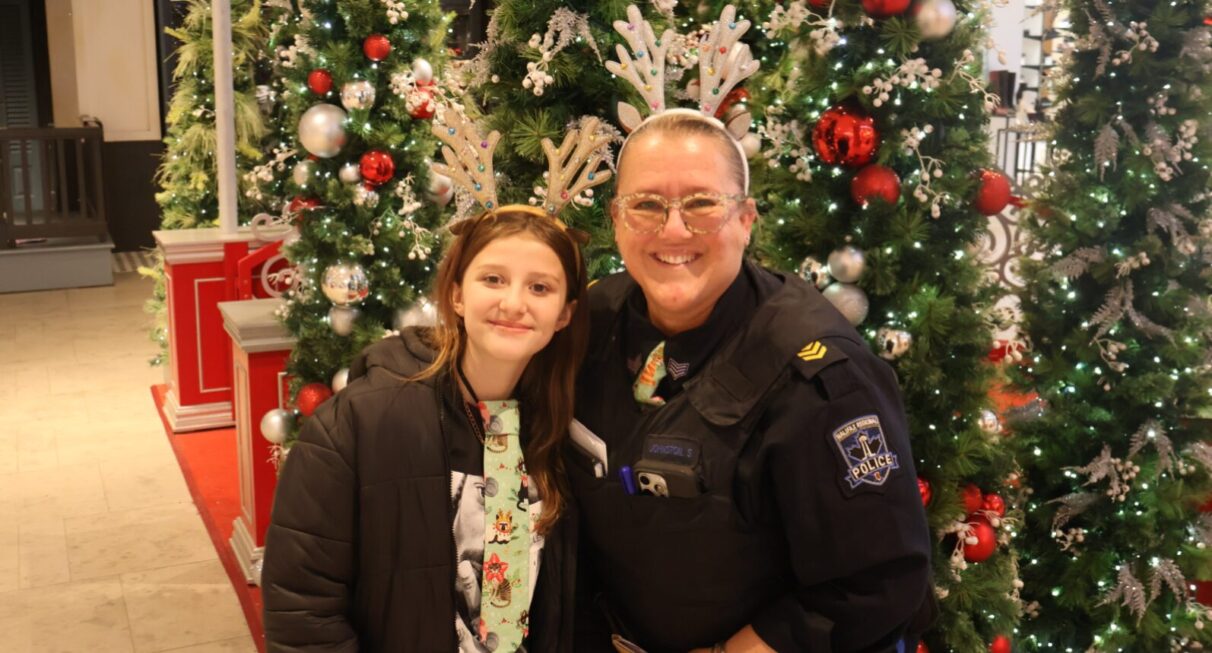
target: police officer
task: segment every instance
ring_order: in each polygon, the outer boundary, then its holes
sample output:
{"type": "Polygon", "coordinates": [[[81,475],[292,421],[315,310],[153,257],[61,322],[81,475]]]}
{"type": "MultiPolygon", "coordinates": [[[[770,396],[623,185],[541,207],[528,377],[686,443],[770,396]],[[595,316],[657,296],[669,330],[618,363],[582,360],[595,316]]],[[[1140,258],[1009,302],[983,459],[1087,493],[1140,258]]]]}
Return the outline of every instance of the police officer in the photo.
{"type": "Polygon", "coordinates": [[[590,289],[592,344],[580,377],[568,475],[581,510],[577,651],[595,651],[630,645],[645,651],[896,651],[929,609],[929,541],[896,378],[831,304],[799,278],[770,271],[742,259],[757,214],[753,200],[746,197],[749,171],[740,148],[719,122],[694,112],[672,110],[651,118],[630,135],[620,154],[617,194],[611,206],[616,241],[628,272],[603,279],[590,289]]]}

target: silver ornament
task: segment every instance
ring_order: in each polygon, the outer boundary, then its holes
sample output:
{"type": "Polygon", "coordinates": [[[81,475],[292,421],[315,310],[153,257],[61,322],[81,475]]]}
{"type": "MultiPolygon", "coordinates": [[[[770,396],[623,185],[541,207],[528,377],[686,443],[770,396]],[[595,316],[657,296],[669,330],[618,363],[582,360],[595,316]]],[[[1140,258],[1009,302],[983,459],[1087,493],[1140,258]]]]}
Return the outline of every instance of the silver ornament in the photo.
{"type": "Polygon", "coordinates": [[[849,322],[853,326],[858,326],[866,318],[869,308],[869,301],[863,290],[852,284],[846,283],[833,283],[825,289],[822,293],[849,322]]]}
{"type": "Polygon", "coordinates": [[[360,313],[359,309],[349,306],[334,306],[330,308],[328,315],[330,325],[334,332],[339,336],[349,336],[353,331],[355,323],[360,313]]]}
{"type": "Polygon", "coordinates": [[[420,83],[427,83],[433,80],[433,69],[431,64],[426,60],[422,58],[416,58],[412,64],[413,79],[420,83]]]}
{"type": "Polygon", "coordinates": [[[761,138],[752,132],[747,132],[740,140],[742,148],[747,158],[752,159],[757,157],[761,151],[761,138]]]}
{"type": "Polygon", "coordinates": [[[882,327],[877,334],[877,343],[880,350],[878,355],[887,360],[894,360],[899,358],[907,352],[912,344],[912,335],[906,331],[889,327],[882,327]]]}
{"type": "Polygon", "coordinates": [[[978,421],[978,425],[983,432],[988,435],[995,435],[1001,433],[1001,425],[1000,420],[996,413],[989,409],[982,409],[978,421]]]}
{"type": "Polygon", "coordinates": [[[374,85],[366,80],[358,80],[344,83],[341,90],[341,103],[347,110],[368,109],[372,107],[375,101],[376,93],[374,85]]]}
{"type": "Polygon", "coordinates": [[[271,443],[280,445],[285,442],[289,434],[293,420],[293,415],[289,411],[279,408],[268,410],[263,416],[260,423],[260,430],[263,437],[271,443]]]}
{"type": "Polygon", "coordinates": [[[431,171],[426,194],[427,198],[439,206],[444,207],[450,203],[454,196],[454,190],[451,178],[436,172],[431,171]]]}
{"type": "Polygon", "coordinates": [[[338,176],[341,182],[348,184],[353,184],[361,181],[360,167],[357,163],[349,162],[341,166],[338,176]]]}
{"type": "Polygon", "coordinates": [[[828,259],[829,273],[837,281],[850,284],[857,282],[865,270],[865,258],[863,252],[855,247],[848,245],[831,252],[828,259]]]}
{"type": "Polygon", "coordinates": [[[292,170],[292,179],[297,186],[306,186],[316,169],[316,165],[314,161],[308,160],[304,160],[297,163],[292,170]]]}
{"type": "Polygon", "coordinates": [[[338,393],[348,385],[349,368],[342,368],[333,375],[331,386],[334,393],[338,393]]]}
{"type": "Polygon", "coordinates": [[[393,320],[393,329],[400,330],[414,326],[431,326],[436,325],[438,319],[436,306],[426,299],[421,299],[407,307],[397,310],[393,320]]]}
{"type": "Polygon", "coordinates": [[[306,111],[300,119],[298,127],[298,133],[300,142],[306,150],[317,157],[328,158],[336,155],[348,140],[344,125],[347,115],[342,109],[331,104],[321,103],[313,106],[306,111]]]}
{"type": "Polygon", "coordinates": [[[951,33],[957,21],[957,9],[951,0],[919,0],[916,4],[913,13],[914,20],[923,39],[941,39],[951,33]]]}
{"type": "Polygon", "coordinates": [[[830,275],[828,268],[818,260],[810,256],[803,259],[798,270],[798,275],[809,283],[822,290],[834,281],[830,275]]]}
{"type": "Polygon", "coordinates": [[[360,264],[343,262],[328,266],[323,274],[321,285],[324,295],[335,305],[339,307],[347,307],[356,305],[362,302],[369,293],[369,281],[365,271],[360,264]]]}
{"type": "Polygon", "coordinates": [[[363,185],[355,186],[353,200],[354,204],[361,207],[373,207],[378,204],[380,197],[376,191],[363,185]]]}

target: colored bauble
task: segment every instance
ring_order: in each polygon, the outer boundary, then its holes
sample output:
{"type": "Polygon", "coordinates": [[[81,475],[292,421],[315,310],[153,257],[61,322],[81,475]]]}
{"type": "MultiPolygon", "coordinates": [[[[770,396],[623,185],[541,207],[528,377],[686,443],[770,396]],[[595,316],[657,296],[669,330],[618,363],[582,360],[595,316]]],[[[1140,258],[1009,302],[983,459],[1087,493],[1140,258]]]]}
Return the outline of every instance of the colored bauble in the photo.
{"type": "Polygon", "coordinates": [[[347,110],[368,109],[373,107],[376,96],[375,86],[367,80],[356,80],[343,84],[341,92],[341,103],[347,110]]]}
{"type": "Polygon", "coordinates": [[[329,324],[333,331],[339,336],[348,336],[353,332],[355,324],[361,312],[357,308],[349,306],[334,306],[330,308],[328,315],[329,324]]]}
{"type": "Polygon", "coordinates": [[[873,18],[887,18],[904,13],[909,6],[911,0],[861,0],[862,7],[867,14],[873,18]]]}
{"type": "Polygon", "coordinates": [[[855,285],[847,283],[833,283],[822,291],[823,296],[830,301],[833,305],[849,322],[853,326],[857,326],[865,320],[869,309],[869,301],[864,291],[855,285]]]}
{"type": "Polygon", "coordinates": [[[989,409],[981,409],[978,420],[978,424],[981,430],[987,435],[997,435],[1001,433],[1002,429],[1001,423],[997,414],[993,411],[989,409]]]}
{"type": "Polygon", "coordinates": [[[382,61],[388,57],[392,49],[391,44],[387,37],[381,34],[372,34],[364,39],[363,46],[363,51],[366,57],[372,61],[377,62],[382,61]]]}
{"type": "Polygon", "coordinates": [[[901,191],[901,182],[896,172],[890,168],[879,164],[871,164],[861,169],[854,177],[851,182],[851,195],[855,202],[864,207],[870,200],[879,199],[889,204],[896,204],[899,199],[901,191]]]}
{"type": "Polygon", "coordinates": [[[715,113],[716,118],[722,120],[730,116],[730,110],[740,103],[747,103],[750,99],[750,94],[748,90],[743,87],[736,87],[727,93],[721,102],[715,113]]]}
{"type": "Polygon", "coordinates": [[[427,199],[441,207],[448,205],[454,196],[454,190],[451,178],[436,172],[431,171],[427,187],[426,194],[427,199]]]}
{"type": "Polygon", "coordinates": [[[328,70],[322,69],[315,69],[308,74],[307,81],[307,86],[312,93],[322,96],[326,95],[333,88],[333,79],[331,74],[328,70]]]}
{"type": "Polygon", "coordinates": [[[289,411],[278,408],[267,411],[263,416],[260,422],[260,431],[263,438],[271,443],[280,445],[285,442],[290,432],[293,421],[293,416],[289,411]]]}
{"type": "Polygon", "coordinates": [[[318,198],[312,197],[296,196],[290,200],[287,206],[287,213],[294,218],[296,223],[302,220],[303,212],[321,207],[322,203],[318,198]]]}
{"type": "Polygon", "coordinates": [[[809,5],[817,9],[827,9],[835,0],[809,0],[809,5]]]}
{"type": "Polygon", "coordinates": [[[301,117],[298,126],[299,141],[308,152],[320,158],[329,158],[336,155],[348,140],[344,125],[348,115],[341,108],[327,103],[320,103],[309,108],[301,117]]]}
{"type": "Polygon", "coordinates": [[[334,305],[346,307],[356,305],[362,302],[369,294],[369,280],[363,267],[359,263],[341,262],[328,266],[324,271],[321,282],[321,288],[323,293],[334,305]]]}
{"type": "Polygon", "coordinates": [[[365,184],[377,187],[389,181],[393,178],[395,170],[395,164],[390,154],[382,150],[369,150],[362,155],[359,167],[361,176],[365,184]]]}
{"type": "Polygon", "coordinates": [[[405,97],[405,107],[411,117],[420,120],[425,120],[433,118],[436,112],[437,105],[431,87],[423,86],[418,86],[408,91],[405,97]]]}
{"type": "Polygon", "coordinates": [[[991,641],[989,648],[989,653],[1012,653],[1012,646],[1009,638],[1003,635],[998,635],[991,641]]]}
{"type": "Polygon", "coordinates": [[[915,23],[923,39],[931,40],[943,38],[951,33],[957,21],[958,16],[956,8],[951,0],[917,0],[911,12],[915,23]]]}
{"type": "Polygon", "coordinates": [[[347,162],[341,166],[338,173],[338,177],[341,182],[347,184],[353,184],[361,182],[361,172],[358,164],[351,162],[347,162]]]}
{"type": "Polygon", "coordinates": [[[927,507],[932,498],[932,490],[929,482],[925,479],[919,476],[917,480],[918,487],[923,507],[927,507]]]}
{"type": "Polygon", "coordinates": [[[414,80],[419,84],[424,85],[433,81],[433,67],[428,61],[422,58],[417,58],[412,63],[411,67],[414,80]]]}
{"type": "Polygon", "coordinates": [[[924,642],[919,641],[916,648],[915,653],[930,653],[928,648],[924,642]]]}
{"type": "Polygon", "coordinates": [[[844,283],[856,283],[861,277],[865,269],[865,257],[863,251],[851,245],[846,245],[831,252],[828,258],[829,273],[836,281],[844,283]]]}
{"type": "Polygon", "coordinates": [[[971,562],[983,562],[993,555],[997,547],[997,534],[993,527],[986,522],[974,520],[968,523],[969,533],[965,540],[963,548],[963,554],[966,561],[971,562]]]}
{"type": "Polygon", "coordinates": [[[999,517],[1004,517],[1006,512],[1006,506],[1004,501],[998,494],[988,494],[984,496],[982,503],[982,511],[991,512],[995,514],[999,517]]]}
{"type": "Polygon", "coordinates": [[[324,401],[333,396],[333,392],[328,385],[321,383],[310,383],[303,386],[299,391],[296,401],[296,405],[301,415],[309,418],[324,401]]]}
{"type": "Polygon", "coordinates": [[[906,331],[889,327],[882,327],[877,333],[876,341],[879,348],[879,355],[886,360],[895,360],[907,353],[912,344],[912,335],[906,331]]]}
{"type": "Polygon", "coordinates": [[[316,163],[310,159],[306,159],[297,163],[292,170],[292,181],[297,185],[301,187],[306,186],[316,171],[316,163]]]}
{"type": "Polygon", "coordinates": [[[353,201],[356,206],[372,208],[378,205],[380,198],[379,194],[374,189],[374,187],[366,183],[355,186],[353,193],[353,201]]]}
{"type": "Polygon", "coordinates": [[[834,281],[830,274],[827,266],[812,256],[803,259],[798,269],[798,275],[807,282],[815,286],[818,290],[822,290],[827,287],[834,281]]]}
{"type": "Polygon", "coordinates": [[[826,110],[821,116],[814,128],[812,137],[814,149],[818,157],[826,164],[837,164],[853,167],[859,167],[870,163],[878,149],[880,139],[873,119],[856,106],[841,105],[826,110]]]}
{"type": "Polygon", "coordinates": [[[961,495],[964,506],[965,514],[971,514],[981,509],[983,502],[983,493],[979,487],[974,484],[969,484],[961,488],[961,495]]]}
{"type": "Polygon", "coordinates": [[[340,368],[334,375],[331,382],[331,387],[334,393],[338,393],[346,387],[348,383],[349,372],[349,368],[340,368]]]}
{"type": "Polygon", "coordinates": [[[1010,201],[1011,193],[1010,183],[1007,177],[998,171],[987,169],[980,171],[980,181],[974,201],[974,206],[976,210],[985,215],[995,215],[1001,212],[1010,201]]]}

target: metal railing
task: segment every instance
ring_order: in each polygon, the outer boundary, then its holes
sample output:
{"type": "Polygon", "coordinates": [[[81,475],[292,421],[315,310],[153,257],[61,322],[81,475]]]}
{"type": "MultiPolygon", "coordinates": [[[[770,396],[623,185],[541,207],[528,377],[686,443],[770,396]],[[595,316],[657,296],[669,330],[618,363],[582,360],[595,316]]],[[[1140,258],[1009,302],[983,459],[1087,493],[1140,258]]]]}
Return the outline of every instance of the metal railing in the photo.
{"type": "Polygon", "coordinates": [[[0,128],[0,249],[15,247],[23,242],[63,238],[95,238],[100,241],[108,239],[102,172],[102,153],[103,133],[100,125],[76,128],[0,128]]]}

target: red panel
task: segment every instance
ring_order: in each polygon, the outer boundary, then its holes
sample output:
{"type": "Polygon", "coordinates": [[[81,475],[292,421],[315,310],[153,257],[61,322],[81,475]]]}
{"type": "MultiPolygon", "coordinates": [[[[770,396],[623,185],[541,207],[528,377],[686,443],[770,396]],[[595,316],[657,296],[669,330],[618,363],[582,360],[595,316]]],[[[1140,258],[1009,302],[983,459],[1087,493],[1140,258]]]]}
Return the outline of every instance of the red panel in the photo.
{"type": "Polygon", "coordinates": [[[217,303],[223,300],[223,263],[219,261],[201,263],[165,264],[171,282],[168,287],[170,319],[169,329],[172,382],[181,406],[185,407],[231,400],[231,376],[228,337],[224,330],[217,303]]]}
{"type": "Polygon", "coordinates": [[[249,354],[248,359],[250,395],[249,399],[250,423],[253,431],[251,458],[254,480],[255,527],[253,531],[257,546],[263,545],[270,516],[277,477],[276,471],[270,462],[273,445],[263,438],[260,429],[260,419],[267,411],[279,407],[279,373],[284,370],[290,350],[249,354]]]}

